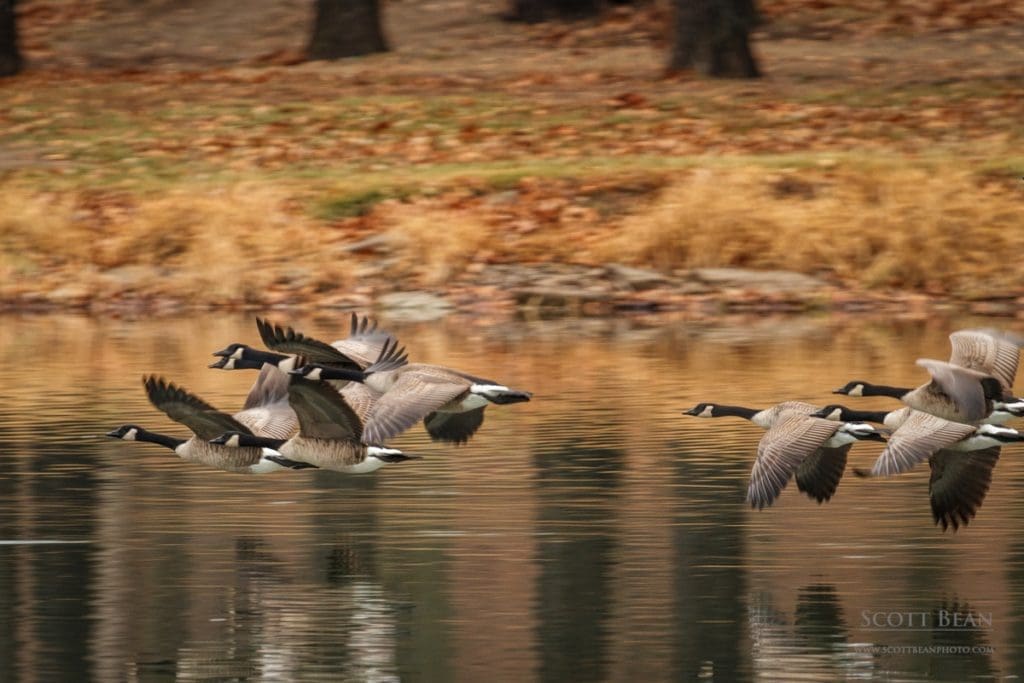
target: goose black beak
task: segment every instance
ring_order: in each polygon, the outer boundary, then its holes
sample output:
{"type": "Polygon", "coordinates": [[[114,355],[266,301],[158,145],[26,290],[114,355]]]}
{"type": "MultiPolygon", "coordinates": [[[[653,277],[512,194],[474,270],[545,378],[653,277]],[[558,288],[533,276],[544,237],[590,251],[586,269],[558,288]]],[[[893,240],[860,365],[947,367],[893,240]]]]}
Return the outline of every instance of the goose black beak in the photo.
{"type": "Polygon", "coordinates": [[[217,356],[224,357],[230,356],[232,352],[226,348],[212,353],[213,356],[217,356]]]}
{"type": "Polygon", "coordinates": [[[698,414],[697,408],[696,406],[692,408],[681,412],[683,413],[681,414],[688,415],[692,415],[694,416],[698,414]]]}

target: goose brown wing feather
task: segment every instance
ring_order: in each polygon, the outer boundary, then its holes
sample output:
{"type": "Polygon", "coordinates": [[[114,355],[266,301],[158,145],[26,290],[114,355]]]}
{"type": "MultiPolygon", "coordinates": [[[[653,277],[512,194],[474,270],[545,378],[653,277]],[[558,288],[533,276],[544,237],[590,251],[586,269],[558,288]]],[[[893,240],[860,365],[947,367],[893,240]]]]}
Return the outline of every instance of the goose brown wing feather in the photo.
{"type": "Polygon", "coordinates": [[[808,416],[795,411],[790,411],[782,414],[774,426],[768,430],[759,442],[757,455],[751,474],[747,498],[752,507],[762,508],[775,500],[804,460],[813,454],[838,430],[842,423],[808,416]]]}
{"type": "Polygon", "coordinates": [[[820,503],[827,501],[833,496],[844,473],[847,462],[847,456],[853,444],[848,444],[834,448],[824,447],[820,448],[806,458],[796,469],[795,478],[799,490],[820,503]]]}
{"type": "Polygon", "coordinates": [[[389,332],[378,330],[377,321],[364,316],[360,319],[354,312],[351,320],[350,333],[347,338],[332,342],[331,346],[356,362],[364,369],[375,362],[387,343],[397,344],[397,338],[389,332]]]}
{"type": "Polygon", "coordinates": [[[955,531],[962,525],[968,524],[981,506],[990,486],[993,471],[1000,454],[1000,446],[966,452],[939,450],[929,460],[931,475],[929,483],[929,493],[933,519],[945,530],[951,526],[955,531]]]}
{"type": "Polygon", "coordinates": [[[279,402],[255,407],[235,413],[233,417],[251,430],[255,435],[277,439],[287,439],[294,435],[299,428],[298,418],[286,399],[279,402]]]}
{"type": "Polygon", "coordinates": [[[937,451],[950,446],[974,433],[975,428],[970,425],[951,421],[919,411],[914,411],[906,419],[892,434],[871,470],[872,476],[889,476],[907,471],[928,458],[937,451]]]}
{"type": "Polygon", "coordinates": [[[407,372],[401,374],[394,384],[379,398],[370,418],[364,428],[364,441],[369,444],[380,444],[404,431],[420,420],[466,392],[469,388],[469,384],[421,372],[407,372]]]}
{"type": "Polygon", "coordinates": [[[350,382],[340,392],[346,402],[352,409],[363,423],[368,419],[380,396],[380,394],[371,389],[362,383],[350,382]]]}
{"type": "Polygon", "coordinates": [[[296,414],[298,420],[300,433],[303,437],[329,440],[360,441],[363,431],[361,422],[356,414],[337,390],[325,382],[308,380],[298,376],[292,376],[289,388],[289,403],[296,414]]]}
{"type": "Polygon", "coordinates": [[[1001,333],[982,330],[963,330],[952,333],[949,338],[952,348],[950,363],[995,376],[1007,396],[1011,393],[1018,367],[1020,349],[1018,345],[1001,333]]]}
{"type": "Polygon", "coordinates": [[[432,412],[424,418],[424,425],[432,440],[458,444],[465,443],[478,431],[484,420],[485,405],[471,410],[459,412],[432,412]]]}
{"type": "MultiPolygon", "coordinates": [[[[932,377],[932,381],[904,397],[905,402],[916,409],[939,413],[933,409],[932,403],[947,403],[959,421],[974,422],[982,420],[990,411],[981,380],[990,376],[985,373],[941,361],[929,359],[918,359],[917,364],[927,369],[932,377]]],[[[954,415],[940,415],[949,418],[954,415]]]]}
{"type": "Polygon", "coordinates": [[[289,381],[289,375],[273,365],[264,364],[256,380],[250,390],[243,405],[243,410],[246,410],[287,400],[289,381]]]}
{"type": "Polygon", "coordinates": [[[363,368],[357,362],[329,344],[296,331],[292,328],[279,326],[257,317],[257,325],[260,336],[267,348],[280,353],[300,355],[309,363],[319,363],[329,367],[358,370],[363,368]]]}
{"type": "Polygon", "coordinates": [[[236,431],[251,434],[250,429],[230,415],[218,410],[193,394],[159,377],[150,375],[144,378],[143,382],[148,397],[152,405],[163,412],[170,418],[188,427],[202,440],[209,440],[229,431],[236,431]]]}

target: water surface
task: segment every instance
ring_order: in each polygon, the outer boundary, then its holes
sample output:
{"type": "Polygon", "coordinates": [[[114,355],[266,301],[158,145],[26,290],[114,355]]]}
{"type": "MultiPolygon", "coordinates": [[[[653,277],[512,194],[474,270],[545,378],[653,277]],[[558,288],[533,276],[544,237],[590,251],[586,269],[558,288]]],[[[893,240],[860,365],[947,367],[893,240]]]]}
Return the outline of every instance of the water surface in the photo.
{"type": "MultiPolygon", "coordinates": [[[[924,379],[916,357],[948,357],[947,334],[972,320],[730,319],[713,324],[671,319],[536,321],[510,324],[481,320],[392,325],[417,361],[444,363],[535,393],[532,403],[488,408],[483,430],[462,448],[431,443],[418,427],[393,443],[425,457],[364,476],[305,471],[248,477],[186,464],[161,447],[108,440],[101,435],[124,421],[179,435],[185,431],[148,405],[140,383],[143,373],[159,373],[222,408],[238,410],[254,376],[206,369],[210,353],[232,341],[258,342],[250,316],[135,320],[8,316],[0,320],[0,464],[0,680],[604,681],[753,680],[985,680],[1024,671],[1024,501],[1019,449],[1006,449],[978,519],[955,536],[932,525],[925,469],[885,482],[844,479],[833,501],[821,507],[789,487],[774,508],[750,511],[742,499],[760,431],[744,421],[690,419],[679,412],[702,400],[763,407],[787,398],[831,403],[830,390],[852,378],[913,386],[924,379]]],[[[346,316],[305,317],[273,316],[329,341],[346,334],[346,316]]],[[[877,456],[877,444],[858,444],[850,459],[863,467],[877,456]]],[[[860,399],[860,408],[893,406],[884,399],[860,399]]]]}

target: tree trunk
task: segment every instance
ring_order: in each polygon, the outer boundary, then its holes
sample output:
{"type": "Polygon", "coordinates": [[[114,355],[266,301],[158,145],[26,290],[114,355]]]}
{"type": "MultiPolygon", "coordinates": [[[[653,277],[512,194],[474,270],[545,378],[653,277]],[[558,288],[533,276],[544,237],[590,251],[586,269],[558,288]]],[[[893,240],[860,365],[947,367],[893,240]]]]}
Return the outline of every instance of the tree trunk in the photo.
{"type": "Polygon", "coordinates": [[[757,23],[759,19],[753,0],[674,0],[675,12],[675,32],[669,66],[669,71],[693,69],[704,75],[714,77],[753,78],[761,75],[749,45],[749,32],[757,23]]]}
{"type": "Polygon", "coordinates": [[[316,16],[311,40],[308,47],[308,57],[315,60],[320,59],[330,60],[387,51],[387,46],[383,36],[378,0],[316,0],[316,16]]]}
{"type": "Polygon", "coordinates": [[[17,42],[17,36],[14,9],[14,0],[0,0],[0,77],[13,75],[19,72],[22,66],[22,61],[17,42]]]}
{"type": "Polygon", "coordinates": [[[548,20],[576,20],[598,16],[601,5],[600,0],[512,0],[510,13],[507,18],[513,21],[520,21],[528,23],[536,23],[548,20]]]}

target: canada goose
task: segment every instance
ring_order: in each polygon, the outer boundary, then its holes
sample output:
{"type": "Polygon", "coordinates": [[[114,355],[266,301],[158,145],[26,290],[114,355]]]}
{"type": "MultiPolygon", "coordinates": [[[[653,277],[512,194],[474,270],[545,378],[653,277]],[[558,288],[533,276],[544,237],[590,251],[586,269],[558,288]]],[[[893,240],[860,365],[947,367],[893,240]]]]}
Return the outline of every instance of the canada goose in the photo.
{"type": "Polygon", "coordinates": [[[399,450],[370,444],[366,442],[362,421],[337,390],[324,382],[309,380],[293,373],[288,386],[288,400],[298,418],[300,432],[288,439],[259,437],[236,430],[230,430],[212,439],[211,444],[237,448],[260,447],[273,449],[289,460],[307,462],[324,469],[349,473],[365,473],[372,472],[389,463],[399,462],[416,457],[404,454],[399,450]]]}
{"type": "Polygon", "coordinates": [[[950,421],[917,411],[912,411],[891,435],[889,442],[870,471],[855,469],[856,475],[864,477],[895,475],[909,470],[927,457],[931,471],[929,490],[933,517],[937,524],[941,523],[944,531],[951,525],[956,531],[961,524],[967,524],[981,506],[990,484],[993,470],[998,460],[1002,444],[1024,441],[1024,435],[1016,430],[992,424],[976,426],[950,421]]]}
{"type": "MultiPolygon", "coordinates": [[[[916,444],[915,449],[919,449],[914,461],[927,455],[931,472],[929,487],[929,495],[933,519],[946,531],[951,525],[955,532],[961,524],[967,524],[981,506],[990,485],[993,471],[1000,454],[1000,447],[993,447],[967,451],[947,450],[936,445],[959,439],[961,435],[973,432],[970,425],[946,422],[906,407],[891,411],[861,411],[834,404],[825,407],[812,415],[840,421],[861,420],[879,422],[894,430],[890,443],[894,441],[906,451],[908,444],[916,444]],[[933,432],[930,427],[935,426],[953,430],[947,434],[933,432]],[[909,426],[902,427],[914,413],[918,416],[909,421],[909,426]]],[[[854,472],[859,476],[873,476],[870,471],[854,468],[854,472]]],[[[992,423],[995,412],[987,418],[992,423]]]]}
{"type": "Polygon", "coordinates": [[[931,376],[931,380],[914,389],[872,384],[858,380],[852,381],[837,389],[832,393],[856,396],[887,396],[898,398],[911,408],[957,422],[972,423],[979,422],[992,413],[994,402],[1003,399],[1002,387],[996,378],[981,372],[942,361],[927,359],[918,359],[917,364],[927,369],[931,376]]]}
{"type": "MultiPolygon", "coordinates": [[[[514,390],[506,386],[443,366],[423,364],[409,364],[391,372],[379,373],[367,378],[365,384],[380,394],[365,427],[366,437],[371,442],[381,442],[401,433],[422,418],[429,433],[437,440],[464,442],[474,434],[483,422],[483,411],[489,403],[505,404],[529,401],[532,396],[530,392],[514,390]]],[[[293,371],[310,379],[327,380],[337,377],[339,371],[316,364],[308,364],[293,371]]]]}
{"type": "Polygon", "coordinates": [[[940,450],[967,452],[999,446],[1009,443],[1024,441],[1024,434],[1011,428],[991,424],[973,425],[951,421],[920,411],[912,411],[897,429],[893,431],[886,447],[879,456],[867,476],[888,476],[906,472],[940,450]]]}
{"type": "Polygon", "coordinates": [[[288,460],[262,448],[235,450],[209,445],[208,440],[225,431],[232,430],[248,433],[258,433],[280,438],[287,437],[298,428],[298,420],[286,401],[288,376],[271,366],[265,366],[249,393],[242,411],[232,415],[219,411],[189,392],[155,376],[144,377],[144,385],[150,402],[172,419],[189,427],[195,435],[189,439],[181,439],[153,432],[128,423],[110,432],[106,435],[128,441],[140,441],[159,444],[175,451],[181,458],[233,472],[264,473],[284,468],[297,469],[308,466],[288,460]]]}
{"type": "Polygon", "coordinates": [[[812,417],[799,410],[784,410],[760,440],[748,487],[747,500],[751,506],[760,509],[773,503],[792,477],[796,476],[800,490],[821,502],[831,498],[844,471],[848,452],[854,442],[861,440],[885,441],[882,432],[867,423],[846,423],[812,417]]]}
{"type": "MultiPolygon", "coordinates": [[[[363,381],[367,386],[380,394],[364,426],[366,440],[371,443],[382,443],[407,429],[421,418],[432,439],[456,443],[466,442],[482,425],[486,406],[491,403],[504,404],[530,401],[531,392],[515,390],[492,381],[438,365],[422,364],[408,364],[391,371],[374,373],[363,381]]],[[[323,347],[329,346],[287,328],[267,326],[271,333],[262,338],[270,349],[297,353],[312,360],[319,353],[330,355],[323,347]]],[[[330,367],[321,362],[313,361],[294,371],[309,379],[327,380],[345,379],[344,370],[330,367]]]]}
{"type": "Polygon", "coordinates": [[[198,441],[176,437],[147,430],[134,424],[125,424],[105,434],[106,436],[127,441],[135,441],[158,444],[175,451],[183,459],[216,467],[228,471],[255,474],[274,472],[283,469],[296,469],[315,468],[315,465],[287,460],[271,449],[260,449],[260,455],[253,461],[250,453],[221,453],[211,454],[203,452],[203,447],[197,447],[198,441]],[[186,454],[182,454],[183,445],[186,454]]]}
{"type": "Polygon", "coordinates": [[[983,420],[998,424],[1010,418],[1004,412],[1019,416],[1024,410],[1024,402],[1012,396],[1012,388],[1017,370],[1020,350],[1020,339],[1007,333],[993,330],[959,330],[949,335],[951,353],[948,365],[939,361],[919,360],[918,364],[927,368],[933,377],[932,382],[917,388],[927,390],[914,395],[915,389],[874,384],[857,380],[849,382],[833,392],[854,396],[887,396],[903,399],[909,397],[908,405],[955,421],[972,422],[983,420]],[[999,385],[998,391],[989,380],[982,380],[985,401],[995,401],[996,416],[968,417],[980,413],[978,393],[968,375],[948,371],[949,366],[964,368],[994,378],[999,385]],[[1001,406],[1008,403],[1019,407],[1006,411],[1001,406]]]}
{"type": "MultiPolygon", "coordinates": [[[[782,480],[783,472],[777,472],[776,480],[781,480],[781,485],[770,498],[762,497],[762,502],[759,508],[771,503],[788,481],[789,476],[795,475],[798,490],[821,503],[830,499],[835,491],[846,467],[848,449],[821,447],[802,457],[794,472],[788,471],[782,480]]],[[[729,417],[741,417],[762,428],[771,430],[785,417],[795,414],[808,415],[819,409],[814,404],[797,401],[786,401],[765,409],[761,409],[710,403],[700,403],[683,414],[706,418],[729,417]]],[[[777,433],[768,443],[783,444],[784,438],[777,433]]],[[[759,472],[764,468],[759,468],[755,460],[755,470],[759,472]]]]}

